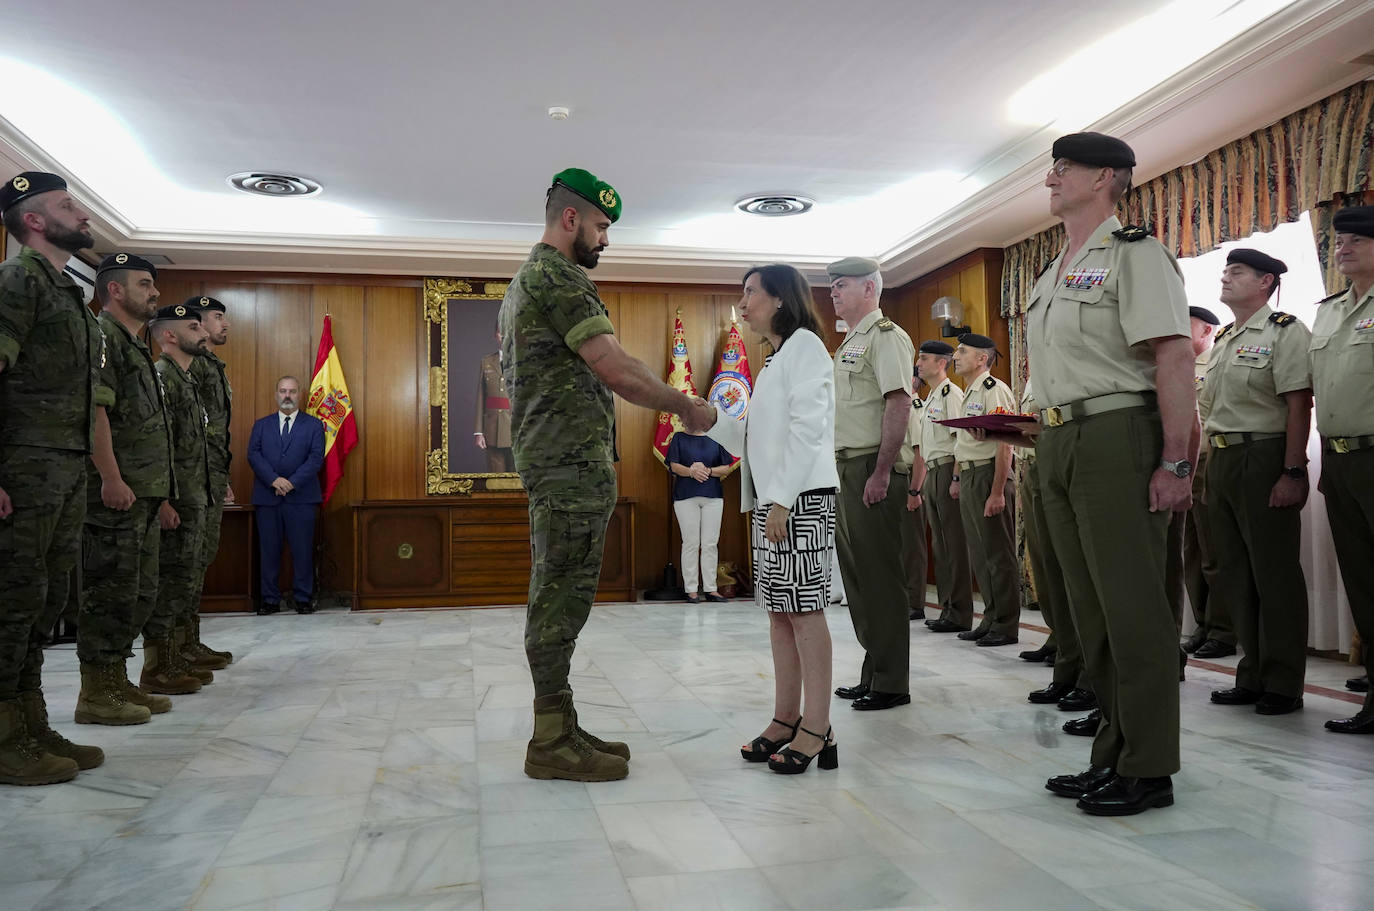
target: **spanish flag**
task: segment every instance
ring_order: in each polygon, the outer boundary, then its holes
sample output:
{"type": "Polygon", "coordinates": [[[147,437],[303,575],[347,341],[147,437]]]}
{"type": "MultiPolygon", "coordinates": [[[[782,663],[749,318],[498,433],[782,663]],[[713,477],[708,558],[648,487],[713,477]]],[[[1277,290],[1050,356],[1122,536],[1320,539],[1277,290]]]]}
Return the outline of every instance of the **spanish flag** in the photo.
{"type": "Polygon", "coordinates": [[[325,456],[322,470],[323,500],[327,502],[343,473],[344,464],[349,453],[356,446],[358,437],[355,418],[346,381],[333,339],[331,317],[327,314],[323,319],[322,333],[318,349],[306,412],[318,418],[324,426],[325,438],[325,456]]]}
{"type": "MultiPolygon", "coordinates": [[[[676,314],[670,355],[667,381],[668,385],[691,396],[696,394],[681,315],[680,308],[676,314]]],[[[671,437],[682,427],[679,417],[665,412],[659,412],[653,444],[654,451],[660,462],[665,462],[671,437]]]]}

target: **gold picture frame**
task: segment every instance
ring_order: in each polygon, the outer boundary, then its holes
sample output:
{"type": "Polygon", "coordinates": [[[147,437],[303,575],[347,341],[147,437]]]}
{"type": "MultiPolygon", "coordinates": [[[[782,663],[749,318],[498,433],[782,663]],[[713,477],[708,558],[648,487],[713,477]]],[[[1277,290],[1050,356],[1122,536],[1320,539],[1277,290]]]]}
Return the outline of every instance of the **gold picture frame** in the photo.
{"type": "MultiPolygon", "coordinates": [[[[429,370],[428,448],[425,454],[425,493],[438,496],[469,495],[481,492],[507,492],[524,490],[515,471],[466,470],[478,468],[475,454],[466,448],[473,435],[454,428],[457,417],[471,418],[473,409],[465,406],[475,399],[456,387],[460,377],[480,377],[480,360],[472,363],[472,339],[480,339],[481,334],[466,333],[455,348],[452,332],[473,322],[494,327],[494,315],[510,283],[506,280],[445,278],[424,279],[423,314],[428,330],[429,370]],[[464,447],[456,453],[454,444],[464,447]]],[[[493,459],[482,456],[489,464],[493,459]]]]}

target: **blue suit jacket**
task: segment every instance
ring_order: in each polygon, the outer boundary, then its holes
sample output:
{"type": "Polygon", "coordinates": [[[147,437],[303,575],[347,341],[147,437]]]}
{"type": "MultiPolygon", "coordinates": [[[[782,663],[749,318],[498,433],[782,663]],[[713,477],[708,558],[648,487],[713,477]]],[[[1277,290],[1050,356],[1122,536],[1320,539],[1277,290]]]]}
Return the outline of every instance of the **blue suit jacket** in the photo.
{"type": "Polygon", "coordinates": [[[321,503],[322,497],[319,476],[324,457],[324,433],[322,423],[315,417],[298,412],[292,418],[292,428],[286,447],[282,446],[278,412],[262,418],[254,423],[250,436],[247,456],[255,476],[251,502],[256,506],[321,503]],[[278,477],[286,478],[295,487],[285,496],[278,496],[271,483],[278,477]]]}

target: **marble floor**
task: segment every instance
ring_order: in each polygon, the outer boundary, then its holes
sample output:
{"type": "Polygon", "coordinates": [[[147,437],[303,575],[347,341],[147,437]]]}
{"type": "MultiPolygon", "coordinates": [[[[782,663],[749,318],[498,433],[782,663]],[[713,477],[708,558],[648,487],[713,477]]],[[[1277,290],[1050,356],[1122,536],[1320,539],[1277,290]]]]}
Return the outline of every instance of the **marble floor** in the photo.
{"type": "MultiPolygon", "coordinates": [[[[857,713],[835,700],[840,769],[786,778],[740,760],[737,751],[771,716],[771,666],[765,620],[747,605],[622,604],[597,606],[579,644],[573,681],[584,727],[628,741],[635,755],[628,780],[595,785],[527,780],[520,765],[532,722],[519,609],[212,616],[204,620],[206,640],[237,655],[211,686],[145,725],[114,729],[70,723],[79,676],[71,648],[49,650],[46,691],[58,729],[107,750],[106,764],[58,787],[0,789],[0,910],[318,909],[519,911],[523,909],[825,911],[849,909],[1370,909],[1374,894],[1374,739],[1324,734],[1322,721],[1356,711],[1338,690],[1350,667],[1313,659],[1305,711],[1273,719],[1206,703],[1235,660],[1190,667],[1183,691],[1183,772],[1175,778],[1177,806],[1123,819],[1090,818],[1042,789],[1046,777],[1086,767],[1088,740],[1061,734],[1062,712],[1027,704],[1025,693],[1048,682],[1049,669],[1017,660],[1015,648],[984,649],[911,626],[913,704],[887,712],[857,713]]],[[[830,610],[838,683],[851,682],[859,659],[847,612],[830,610]]],[[[1042,641],[1029,613],[1021,647],[1042,641]]]]}

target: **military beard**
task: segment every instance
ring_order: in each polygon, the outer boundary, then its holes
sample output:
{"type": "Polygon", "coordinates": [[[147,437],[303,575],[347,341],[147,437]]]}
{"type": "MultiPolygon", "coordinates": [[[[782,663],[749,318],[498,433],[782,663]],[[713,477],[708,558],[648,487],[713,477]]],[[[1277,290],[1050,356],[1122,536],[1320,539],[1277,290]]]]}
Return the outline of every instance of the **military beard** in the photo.
{"type": "Polygon", "coordinates": [[[575,262],[580,266],[587,269],[592,269],[596,267],[599,261],[599,249],[585,242],[580,234],[574,239],[572,248],[575,262]]]}
{"type": "Polygon", "coordinates": [[[193,341],[186,341],[178,338],[178,347],[182,353],[187,355],[196,356],[204,354],[199,340],[193,341]]]}
{"type": "Polygon", "coordinates": [[[73,253],[94,246],[94,238],[78,229],[71,229],[56,225],[47,225],[44,231],[44,237],[47,242],[66,252],[73,253]]]}

